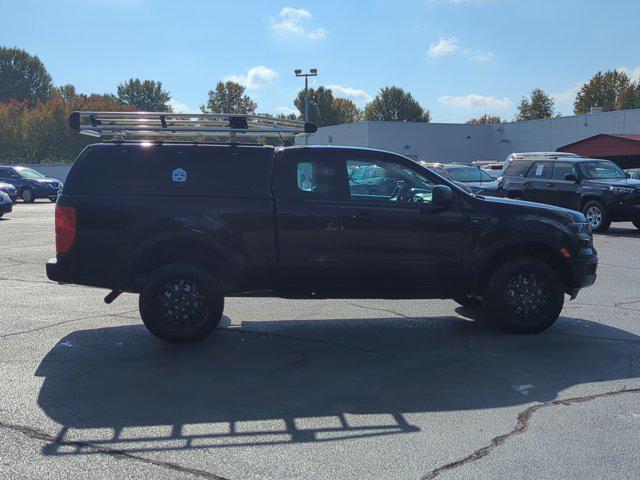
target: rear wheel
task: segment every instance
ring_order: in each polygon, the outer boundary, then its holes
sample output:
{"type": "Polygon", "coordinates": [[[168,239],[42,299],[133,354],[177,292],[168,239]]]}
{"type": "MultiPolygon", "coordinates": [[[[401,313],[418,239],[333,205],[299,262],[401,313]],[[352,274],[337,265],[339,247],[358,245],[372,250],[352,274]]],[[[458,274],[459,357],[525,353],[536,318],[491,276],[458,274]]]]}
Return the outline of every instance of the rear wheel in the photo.
{"type": "Polygon", "coordinates": [[[32,189],[27,187],[22,190],[21,195],[20,195],[23,202],[28,203],[33,203],[35,200],[35,195],[32,189]]]}
{"type": "Polygon", "coordinates": [[[175,343],[195,342],[204,338],[216,328],[220,321],[224,307],[224,297],[220,284],[208,271],[193,265],[182,263],[174,263],[161,268],[152,273],[142,289],[139,300],[140,313],[144,324],[152,334],[164,341],[175,343]]]}
{"type": "Polygon", "coordinates": [[[497,268],[490,280],[485,297],[485,304],[492,320],[504,330],[515,333],[534,333],[542,331],[552,325],[558,317],[562,309],[564,301],[564,290],[562,282],[554,270],[547,264],[539,260],[531,258],[520,258],[506,262],[497,268]]]}
{"type": "Polygon", "coordinates": [[[587,221],[591,226],[592,231],[602,232],[607,230],[611,224],[611,220],[607,211],[603,204],[597,200],[591,200],[584,205],[582,211],[585,216],[587,221]]]}

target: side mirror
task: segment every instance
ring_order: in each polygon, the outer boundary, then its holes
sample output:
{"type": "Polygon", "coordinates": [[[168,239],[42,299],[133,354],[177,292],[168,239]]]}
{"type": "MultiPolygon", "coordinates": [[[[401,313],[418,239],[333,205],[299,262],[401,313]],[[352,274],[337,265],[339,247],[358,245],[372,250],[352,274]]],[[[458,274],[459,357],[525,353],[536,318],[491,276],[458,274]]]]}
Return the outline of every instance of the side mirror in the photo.
{"type": "Polygon", "coordinates": [[[439,207],[444,208],[448,208],[452,206],[453,200],[453,194],[452,190],[449,186],[443,185],[437,185],[433,187],[432,194],[432,204],[439,207]]]}
{"type": "Polygon", "coordinates": [[[564,176],[564,180],[568,181],[572,181],[577,183],[578,181],[578,179],[576,175],[572,174],[567,174],[564,176]]]}

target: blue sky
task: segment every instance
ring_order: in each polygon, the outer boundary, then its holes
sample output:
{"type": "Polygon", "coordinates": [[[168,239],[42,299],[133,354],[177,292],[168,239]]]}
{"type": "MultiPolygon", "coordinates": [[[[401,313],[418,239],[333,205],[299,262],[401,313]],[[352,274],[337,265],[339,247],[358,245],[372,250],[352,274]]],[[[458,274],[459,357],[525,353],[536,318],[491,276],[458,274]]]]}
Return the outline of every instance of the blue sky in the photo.
{"type": "Polygon", "coordinates": [[[580,85],[598,70],[623,68],[636,79],[640,76],[640,49],[638,42],[640,0],[369,0],[275,1],[261,0],[229,1],[99,0],[1,0],[0,46],[17,46],[41,57],[57,85],[72,83],[82,92],[115,92],[117,84],[131,77],[162,81],[180,110],[196,111],[217,81],[229,78],[243,82],[263,113],[288,112],[303,81],[293,76],[293,69],[316,67],[320,73],[314,84],[332,86],[335,95],[353,99],[360,107],[383,86],[398,85],[410,91],[432,114],[433,122],[457,122],[486,113],[512,118],[521,96],[538,87],[554,95],[559,111],[570,115],[575,94],[580,85]]]}

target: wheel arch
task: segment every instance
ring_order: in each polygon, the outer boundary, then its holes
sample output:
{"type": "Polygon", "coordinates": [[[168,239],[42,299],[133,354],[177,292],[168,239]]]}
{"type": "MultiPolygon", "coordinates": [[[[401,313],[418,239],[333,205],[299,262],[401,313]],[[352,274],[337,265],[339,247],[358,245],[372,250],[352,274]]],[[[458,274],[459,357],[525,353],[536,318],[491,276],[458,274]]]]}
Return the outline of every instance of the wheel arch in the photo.
{"type": "Polygon", "coordinates": [[[224,290],[232,290],[235,279],[235,273],[234,262],[229,253],[225,252],[222,246],[213,244],[204,240],[187,236],[167,238],[155,242],[141,249],[134,260],[131,272],[131,282],[135,290],[139,290],[147,277],[156,269],[168,264],[177,262],[193,264],[204,268],[215,276],[222,283],[224,290]]]}
{"type": "Polygon", "coordinates": [[[589,193],[589,194],[582,195],[580,199],[580,203],[579,207],[581,211],[588,202],[594,200],[600,202],[606,209],[606,204],[604,200],[599,196],[598,195],[589,193]]]}
{"type": "Polygon", "coordinates": [[[508,261],[518,258],[528,257],[542,260],[550,266],[558,275],[565,286],[569,284],[570,280],[570,269],[567,261],[557,249],[550,245],[540,242],[532,241],[530,242],[523,242],[505,246],[495,252],[487,258],[475,280],[474,284],[475,290],[480,290],[484,286],[488,285],[491,276],[499,266],[508,261]]]}

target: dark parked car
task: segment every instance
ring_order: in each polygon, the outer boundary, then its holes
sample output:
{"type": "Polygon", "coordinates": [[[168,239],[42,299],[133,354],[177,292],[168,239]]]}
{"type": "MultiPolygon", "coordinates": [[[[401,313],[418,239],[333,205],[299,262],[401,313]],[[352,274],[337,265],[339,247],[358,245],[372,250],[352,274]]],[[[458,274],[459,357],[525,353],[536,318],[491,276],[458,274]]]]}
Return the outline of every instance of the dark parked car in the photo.
{"type": "Polygon", "coordinates": [[[13,202],[7,193],[0,191],[0,217],[1,217],[5,214],[11,212],[13,207],[13,202]]]}
{"type": "Polygon", "coordinates": [[[16,166],[0,166],[0,182],[8,183],[16,187],[18,197],[22,199],[25,203],[30,203],[34,201],[38,198],[49,198],[52,202],[56,201],[59,191],[62,186],[62,181],[55,179],[46,177],[32,168],[16,166]]]}
{"type": "Polygon", "coordinates": [[[496,195],[498,183],[494,178],[477,166],[451,163],[433,163],[419,162],[439,174],[450,180],[468,188],[472,193],[492,196],[496,195]]]}
{"type": "MultiPolygon", "coordinates": [[[[504,329],[524,333],[537,332],[551,326],[562,310],[565,293],[572,297],[596,280],[597,257],[588,223],[580,212],[502,198],[476,197],[402,155],[373,150],[341,147],[284,147],[175,143],[153,144],[119,142],[86,146],[74,164],[56,206],[56,256],[46,264],[50,280],[111,289],[106,301],[111,303],[120,292],[138,293],[141,318],[153,335],[172,342],[197,341],[211,332],[221,320],[225,296],[246,296],[262,290],[286,298],[452,298],[466,306],[483,310],[504,329]],[[356,168],[378,167],[397,184],[389,195],[361,193],[348,173],[356,168]]],[[[175,122],[185,130],[190,123],[179,118],[175,122]]],[[[141,113],[117,114],[125,120],[141,113]]],[[[164,123],[173,125],[169,114],[165,114],[164,123]]]]}
{"type": "Polygon", "coordinates": [[[18,195],[17,188],[12,185],[8,183],[0,182],[0,192],[4,192],[5,193],[10,197],[12,201],[15,201],[18,195]]]}
{"type": "Polygon", "coordinates": [[[499,183],[498,193],[502,196],[555,205],[583,212],[594,231],[604,231],[608,229],[612,221],[632,221],[636,227],[640,229],[640,180],[632,179],[614,163],[608,160],[577,157],[565,157],[533,160],[521,159],[514,159],[506,166],[499,183]]]}

